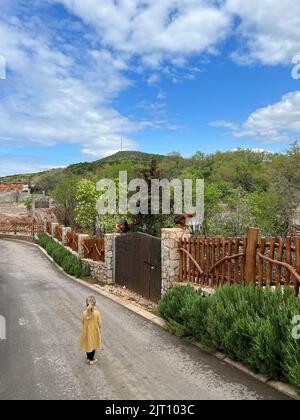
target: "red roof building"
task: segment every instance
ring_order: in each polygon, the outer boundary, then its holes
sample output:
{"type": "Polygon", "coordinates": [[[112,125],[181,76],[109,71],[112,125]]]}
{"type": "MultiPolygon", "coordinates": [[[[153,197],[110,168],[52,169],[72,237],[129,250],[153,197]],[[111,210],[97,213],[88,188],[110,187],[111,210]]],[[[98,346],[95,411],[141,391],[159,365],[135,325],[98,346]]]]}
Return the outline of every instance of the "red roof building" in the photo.
{"type": "Polygon", "coordinates": [[[24,184],[0,184],[0,192],[16,192],[18,191],[23,192],[24,188],[24,184]]]}

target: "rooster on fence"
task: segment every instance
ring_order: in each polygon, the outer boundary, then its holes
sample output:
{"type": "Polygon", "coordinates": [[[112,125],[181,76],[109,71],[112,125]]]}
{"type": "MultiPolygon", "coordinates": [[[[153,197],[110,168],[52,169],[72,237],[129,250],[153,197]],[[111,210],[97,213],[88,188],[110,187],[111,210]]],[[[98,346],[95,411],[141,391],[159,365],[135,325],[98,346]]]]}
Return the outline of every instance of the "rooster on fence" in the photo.
{"type": "Polygon", "coordinates": [[[175,217],[174,220],[175,224],[184,229],[189,226],[195,217],[196,217],[196,213],[185,213],[175,217]]]}
{"type": "Polygon", "coordinates": [[[137,225],[137,221],[135,219],[130,223],[129,224],[127,220],[122,224],[118,224],[116,225],[116,229],[117,233],[124,234],[128,233],[129,232],[137,225]]]}

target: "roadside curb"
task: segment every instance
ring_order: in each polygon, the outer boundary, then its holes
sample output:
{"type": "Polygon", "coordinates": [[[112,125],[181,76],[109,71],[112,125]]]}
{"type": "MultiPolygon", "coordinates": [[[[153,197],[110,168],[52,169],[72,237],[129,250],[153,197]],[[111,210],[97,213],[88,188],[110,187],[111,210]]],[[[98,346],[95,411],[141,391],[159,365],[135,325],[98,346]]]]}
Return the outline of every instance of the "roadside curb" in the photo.
{"type": "MultiPolygon", "coordinates": [[[[126,308],[166,330],[168,330],[166,321],[162,318],[132,303],[125,302],[123,299],[109,292],[102,290],[98,287],[90,284],[86,281],[77,278],[66,273],[41,246],[35,243],[22,240],[23,239],[3,238],[4,239],[25,243],[39,248],[42,253],[67,277],[97,293],[126,308]]],[[[270,387],[292,399],[300,401],[300,392],[294,387],[283,382],[273,380],[261,374],[257,374],[252,371],[241,363],[233,361],[225,354],[221,352],[208,349],[200,343],[195,341],[190,343],[205,352],[240,371],[254,378],[258,381],[269,386],[270,387]]]]}

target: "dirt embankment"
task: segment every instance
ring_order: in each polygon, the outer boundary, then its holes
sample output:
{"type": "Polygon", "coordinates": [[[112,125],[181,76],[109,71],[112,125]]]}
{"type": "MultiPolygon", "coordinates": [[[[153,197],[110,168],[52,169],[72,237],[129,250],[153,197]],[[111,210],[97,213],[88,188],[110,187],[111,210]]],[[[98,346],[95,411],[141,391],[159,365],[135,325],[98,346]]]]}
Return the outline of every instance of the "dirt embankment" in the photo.
{"type": "Polygon", "coordinates": [[[51,209],[34,209],[33,211],[29,212],[24,204],[16,203],[0,203],[0,223],[7,223],[11,224],[16,223],[31,223],[33,222],[41,224],[45,222],[56,222],[57,218],[54,211],[51,209]]]}

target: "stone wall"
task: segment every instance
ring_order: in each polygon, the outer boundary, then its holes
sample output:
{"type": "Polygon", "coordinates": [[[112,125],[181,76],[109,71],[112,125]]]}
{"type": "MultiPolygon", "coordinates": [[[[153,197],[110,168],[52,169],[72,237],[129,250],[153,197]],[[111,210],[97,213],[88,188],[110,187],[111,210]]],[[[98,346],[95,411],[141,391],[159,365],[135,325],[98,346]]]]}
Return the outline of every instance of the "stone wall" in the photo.
{"type": "MultiPolygon", "coordinates": [[[[83,245],[84,240],[89,237],[88,235],[78,234],[78,247],[77,251],[74,251],[70,248],[66,246],[67,242],[66,237],[67,232],[71,231],[71,228],[62,226],[62,242],[59,242],[55,237],[55,228],[60,224],[52,222],[51,225],[52,236],[54,240],[62,245],[67,247],[68,251],[83,261],[90,266],[92,279],[98,283],[113,284],[115,281],[114,275],[115,263],[115,251],[114,247],[117,234],[105,234],[105,261],[101,262],[85,259],[83,245]]],[[[175,228],[173,229],[162,229],[161,242],[162,272],[161,270],[162,280],[162,295],[170,289],[174,283],[179,283],[180,257],[180,253],[179,246],[181,238],[189,236],[184,230],[175,228]]],[[[46,224],[44,224],[44,228],[46,228],[46,224]]]]}
{"type": "Polygon", "coordinates": [[[95,282],[100,283],[111,284],[113,283],[113,279],[111,275],[108,270],[107,266],[105,262],[98,262],[90,260],[84,260],[87,264],[89,264],[91,271],[91,276],[95,282]]]}
{"type": "Polygon", "coordinates": [[[29,198],[31,198],[31,196],[29,193],[17,191],[1,191],[0,194],[0,202],[7,203],[19,203],[29,198]]]}
{"type": "Polygon", "coordinates": [[[67,235],[68,232],[71,232],[72,229],[69,227],[62,227],[62,243],[63,245],[67,245],[68,242],[67,235]]]}
{"type": "Polygon", "coordinates": [[[80,258],[83,259],[84,257],[84,249],[83,244],[84,246],[84,241],[87,239],[89,239],[89,235],[83,234],[79,234],[78,237],[78,253],[80,258]]]}
{"type": "Polygon", "coordinates": [[[51,223],[51,235],[54,239],[55,237],[55,230],[58,225],[59,227],[59,223],[58,223],[54,222],[56,223],[51,223]]]}
{"type": "Polygon", "coordinates": [[[180,254],[179,250],[180,238],[182,238],[185,233],[182,229],[175,228],[173,229],[162,229],[162,289],[162,295],[166,293],[172,286],[175,283],[179,281],[180,259],[180,254]]]}
{"type": "MultiPolygon", "coordinates": [[[[67,248],[72,254],[82,259],[86,263],[90,266],[91,272],[91,276],[95,282],[102,283],[112,284],[114,281],[114,257],[113,253],[114,243],[114,237],[117,235],[109,234],[105,234],[105,261],[103,262],[94,261],[89,259],[84,259],[83,241],[90,236],[81,234],[78,237],[78,252],[73,251],[69,248],[67,248]]],[[[70,228],[63,227],[63,236],[62,234],[63,239],[62,244],[66,246],[66,233],[72,229],[70,228]]],[[[55,231],[55,227],[59,224],[55,223],[52,223],[52,236],[54,239],[55,231]]]]}
{"type": "MultiPolygon", "coordinates": [[[[161,238],[162,242],[162,295],[170,289],[174,283],[178,283],[179,279],[180,259],[179,243],[183,235],[188,236],[186,232],[181,229],[175,229],[163,229],[161,238]]],[[[115,282],[114,275],[115,258],[114,251],[114,242],[117,235],[115,234],[105,234],[105,262],[98,262],[82,258],[83,256],[83,246],[82,246],[84,239],[88,237],[87,235],[79,235],[78,252],[74,252],[69,249],[73,254],[80,258],[90,266],[91,270],[91,276],[95,282],[102,283],[111,284],[115,282]]],[[[63,228],[63,241],[64,241],[66,233],[70,228],[63,228]]],[[[52,231],[54,235],[54,230],[57,223],[52,223],[52,231]]]]}
{"type": "Polygon", "coordinates": [[[106,274],[106,282],[109,283],[113,283],[114,281],[114,245],[115,237],[118,235],[110,234],[106,234],[105,237],[105,254],[106,274]]]}

